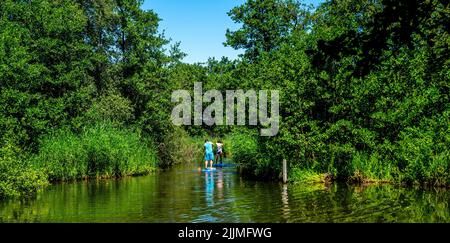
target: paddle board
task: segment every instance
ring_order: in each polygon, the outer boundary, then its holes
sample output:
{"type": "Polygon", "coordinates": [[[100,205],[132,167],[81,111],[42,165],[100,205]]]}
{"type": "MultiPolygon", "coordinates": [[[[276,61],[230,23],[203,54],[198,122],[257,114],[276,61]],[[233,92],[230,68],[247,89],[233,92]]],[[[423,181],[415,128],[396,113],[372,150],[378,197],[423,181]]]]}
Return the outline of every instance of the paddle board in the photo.
{"type": "Polygon", "coordinates": [[[223,163],[225,164],[214,164],[213,167],[233,167],[236,165],[232,164],[227,164],[223,163]]]}
{"type": "Polygon", "coordinates": [[[212,172],[216,170],[216,168],[205,168],[207,169],[202,169],[203,172],[212,172]]]}

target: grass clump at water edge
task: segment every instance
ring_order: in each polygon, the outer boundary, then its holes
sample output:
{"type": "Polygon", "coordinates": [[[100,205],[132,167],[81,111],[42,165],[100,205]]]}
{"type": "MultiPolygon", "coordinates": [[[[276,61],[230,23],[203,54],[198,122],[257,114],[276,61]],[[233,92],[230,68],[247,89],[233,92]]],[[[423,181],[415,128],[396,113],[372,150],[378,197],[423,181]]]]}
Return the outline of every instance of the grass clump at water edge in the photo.
{"type": "Polygon", "coordinates": [[[31,163],[37,168],[41,169],[47,174],[50,181],[67,181],[92,178],[105,178],[147,174],[155,170],[157,163],[157,155],[156,150],[152,142],[142,138],[139,131],[120,129],[109,124],[98,124],[93,126],[87,127],[79,134],[74,133],[63,129],[42,139],[39,153],[31,158],[31,163]]]}

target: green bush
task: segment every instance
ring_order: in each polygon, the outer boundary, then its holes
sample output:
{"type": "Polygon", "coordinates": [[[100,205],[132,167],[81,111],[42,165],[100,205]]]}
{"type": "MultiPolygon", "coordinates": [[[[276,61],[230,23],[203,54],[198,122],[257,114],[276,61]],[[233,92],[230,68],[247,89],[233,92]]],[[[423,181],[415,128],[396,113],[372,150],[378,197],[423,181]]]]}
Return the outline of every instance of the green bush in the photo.
{"type": "Polygon", "coordinates": [[[111,94],[105,95],[95,100],[90,108],[87,112],[86,116],[89,120],[95,122],[108,121],[113,122],[118,124],[122,124],[130,122],[134,117],[134,110],[131,101],[123,97],[119,94],[111,94]]]}
{"type": "Polygon", "coordinates": [[[438,186],[447,185],[450,183],[449,164],[450,158],[449,145],[444,134],[416,129],[410,129],[401,135],[402,139],[399,143],[399,147],[396,155],[398,163],[401,169],[400,180],[409,183],[423,183],[438,186]]]}
{"type": "Polygon", "coordinates": [[[324,183],[329,182],[333,179],[328,175],[330,174],[323,173],[319,173],[313,170],[300,168],[297,166],[293,166],[289,172],[288,171],[289,175],[288,180],[293,182],[296,183],[309,184],[324,183]]]}
{"type": "Polygon", "coordinates": [[[268,171],[267,168],[268,164],[266,160],[264,160],[260,153],[259,145],[258,140],[258,135],[251,130],[243,129],[239,129],[234,131],[227,136],[225,140],[228,145],[227,148],[227,153],[228,155],[232,154],[232,160],[239,165],[243,173],[253,175],[265,177],[268,171]]]}
{"type": "Polygon", "coordinates": [[[166,136],[163,144],[161,144],[159,149],[160,153],[160,162],[159,166],[165,167],[178,164],[198,162],[203,160],[203,147],[204,141],[199,137],[190,137],[186,131],[179,127],[175,127],[173,131],[166,136]]]}
{"type": "Polygon", "coordinates": [[[351,175],[348,179],[354,182],[384,181],[393,181],[395,172],[392,164],[381,159],[378,153],[374,153],[370,155],[360,152],[358,152],[353,155],[351,163],[351,175]]]}
{"type": "Polygon", "coordinates": [[[0,148],[0,198],[12,197],[31,196],[41,189],[45,187],[48,183],[45,175],[42,171],[31,168],[25,160],[19,155],[23,152],[12,146],[7,145],[7,146],[0,148]]]}
{"type": "Polygon", "coordinates": [[[147,174],[155,169],[157,162],[156,150],[151,142],[143,140],[139,133],[135,131],[120,129],[116,128],[109,124],[98,124],[94,126],[85,128],[83,132],[79,135],[73,133],[65,130],[61,130],[42,139],[39,153],[31,159],[34,165],[38,168],[42,168],[48,175],[50,181],[70,180],[93,178],[120,177],[130,175],[134,175],[147,174]]]}

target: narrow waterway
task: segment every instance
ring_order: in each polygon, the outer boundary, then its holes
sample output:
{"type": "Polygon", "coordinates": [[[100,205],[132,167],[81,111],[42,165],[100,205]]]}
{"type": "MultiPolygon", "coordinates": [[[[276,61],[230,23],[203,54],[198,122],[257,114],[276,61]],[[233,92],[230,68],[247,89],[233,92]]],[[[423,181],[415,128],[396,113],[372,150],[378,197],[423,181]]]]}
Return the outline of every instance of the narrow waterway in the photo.
{"type": "Polygon", "coordinates": [[[431,190],[398,187],[390,185],[352,186],[343,184],[323,185],[284,185],[280,183],[262,182],[244,179],[231,168],[218,169],[213,172],[202,172],[193,167],[174,167],[167,171],[153,175],[115,180],[106,180],[60,184],[52,185],[33,199],[21,200],[9,200],[0,202],[0,221],[5,222],[275,222],[446,222],[450,222],[450,191],[437,189],[431,190]]]}

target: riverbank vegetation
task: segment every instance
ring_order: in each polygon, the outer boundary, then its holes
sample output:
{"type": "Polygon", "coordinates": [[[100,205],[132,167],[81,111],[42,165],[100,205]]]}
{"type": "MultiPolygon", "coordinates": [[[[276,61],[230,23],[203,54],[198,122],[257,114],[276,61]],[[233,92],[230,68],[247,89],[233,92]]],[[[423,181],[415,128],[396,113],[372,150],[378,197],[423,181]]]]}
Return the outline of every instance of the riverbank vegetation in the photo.
{"type": "Polygon", "coordinates": [[[280,133],[274,137],[260,137],[257,133],[261,126],[247,126],[249,135],[238,134],[232,146],[239,149],[234,158],[250,174],[261,178],[280,179],[281,161],[286,158],[290,167],[292,181],[302,180],[304,171],[330,176],[336,180],[355,182],[365,182],[372,181],[441,186],[450,184],[450,112],[449,33],[444,24],[448,18],[449,4],[444,1],[326,1],[313,11],[296,1],[252,0],[231,10],[229,14],[233,20],[243,25],[239,30],[227,32],[227,46],[246,50],[240,61],[210,60],[205,67],[206,77],[204,86],[222,90],[242,89],[247,90],[275,89],[280,91],[280,133]]]}
{"type": "Polygon", "coordinates": [[[50,181],[140,174],[203,157],[201,144],[204,137],[220,137],[226,139],[226,147],[245,174],[267,179],[280,179],[281,159],[288,159],[291,181],[301,181],[323,175],[338,180],[359,182],[374,180],[438,186],[450,184],[450,92],[449,53],[450,37],[447,28],[449,5],[446,1],[383,1],[326,1],[314,9],[294,0],[251,0],[229,11],[229,16],[243,27],[226,33],[226,45],[245,52],[238,60],[210,59],[205,63],[189,64],[181,62],[184,56],[177,43],[170,43],[158,29],[159,18],[155,12],[141,9],[142,0],[77,1],[61,0],[11,1],[0,1],[0,180],[0,197],[30,195],[42,188],[50,181]],[[231,127],[227,126],[197,126],[173,127],[170,118],[172,107],[171,92],[179,89],[192,90],[194,82],[203,82],[203,90],[280,90],[280,129],[276,137],[262,137],[257,133],[262,126],[231,127]]]}
{"type": "Polygon", "coordinates": [[[50,181],[67,181],[94,178],[124,177],[123,176],[148,174],[153,171],[157,165],[157,157],[155,145],[150,141],[145,141],[138,132],[125,129],[120,129],[113,127],[109,124],[104,124],[91,127],[85,127],[80,134],[75,134],[69,131],[63,129],[43,138],[40,144],[40,152],[31,158],[30,162],[34,167],[44,171],[50,181]]]}
{"type": "Polygon", "coordinates": [[[163,145],[173,131],[169,118],[171,108],[170,91],[177,88],[177,83],[168,81],[171,74],[171,67],[180,61],[184,54],[180,52],[176,44],[168,46],[169,42],[158,30],[159,17],[154,12],[141,9],[142,1],[137,0],[123,1],[83,1],[61,0],[14,1],[8,0],[0,2],[0,138],[1,157],[0,170],[1,197],[33,194],[49,181],[110,177],[148,173],[160,165],[171,163],[167,155],[173,147],[163,145]]]}
{"type": "Polygon", "coordinates": [[[27,158],[19,148],[12,146],[5,146],[0,149],[0,198],[9,197],[21,197],[34,195],[35,191],[43,188],[48,185],[46,174],[41,170],[31,167],[26,161],[27,158]]]}

